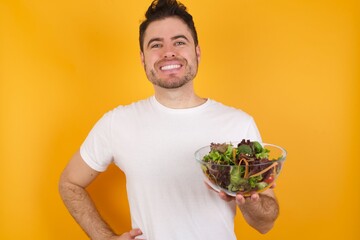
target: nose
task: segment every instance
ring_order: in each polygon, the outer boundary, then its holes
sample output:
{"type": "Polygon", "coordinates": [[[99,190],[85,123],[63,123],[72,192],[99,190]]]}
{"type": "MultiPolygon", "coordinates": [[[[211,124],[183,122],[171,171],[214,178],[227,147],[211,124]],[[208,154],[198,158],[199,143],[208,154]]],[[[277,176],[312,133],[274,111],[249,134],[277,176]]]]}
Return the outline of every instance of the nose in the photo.
{"type": "Polygon", "coordinates": [[[167,59],[170,58],[174,58],[176,55],[176,53],[173,47],[171,46],[166,46],[168,47],[164,47],[163,57],[167,59]]]}
{"type": "Polygon", "coordinates": [[[164,58],[174,58],[175,57],[175,53],[169,52],[168,52],[164,54],[164,58]]]}

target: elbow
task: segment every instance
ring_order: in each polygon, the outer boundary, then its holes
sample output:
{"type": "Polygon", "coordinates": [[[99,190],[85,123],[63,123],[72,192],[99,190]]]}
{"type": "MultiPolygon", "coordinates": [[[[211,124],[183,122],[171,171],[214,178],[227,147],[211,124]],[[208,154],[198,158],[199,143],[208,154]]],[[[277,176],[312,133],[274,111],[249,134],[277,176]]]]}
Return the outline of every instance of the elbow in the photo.
{"type": "Polygon", "coordinates": [[[68,195],[76,192],[76,186],[69,181],[64,174],[62,174],[58,182],[58,192],[60,196],[64,201],[65,199],[68,195]]]}
{"type": "Polygon", "coordinates": [[[58,181],[58,191],[61,197],[68,188],[68,184],[65,178],[63,172],[60,176],[59,180],[58,181]]]}
{"type": "Polygon", "coordinates": [[[256,228],[256,229],[259,233],[264,234],[268,233],[273,227],[274,224],[272,223],[270,224],[256,228]]]}
{"type": "Polygon", "coordinates": [[[273,229],[275,222],[276,218],[271,218],[273,219],[269,219],[266,221],[259,221],[251,225],[255,230],[261,234],[265,234],[269,232],[269,231],[273,229]]]}

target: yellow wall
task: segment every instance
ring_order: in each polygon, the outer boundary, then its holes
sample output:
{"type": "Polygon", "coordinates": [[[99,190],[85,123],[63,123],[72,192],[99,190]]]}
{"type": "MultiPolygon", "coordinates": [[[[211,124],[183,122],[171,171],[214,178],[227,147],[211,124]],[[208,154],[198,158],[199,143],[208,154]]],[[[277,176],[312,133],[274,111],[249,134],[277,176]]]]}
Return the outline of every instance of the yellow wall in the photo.
{"type": "MultiPolygon", "coordinates": [[[[360,188],[359,171],[360,128],[359,97],[359,5],[356,0],[235,0],[225,1],[185,0],[194,16],[202,49],[202,61],[195,87],[200,94],[243,109],[254,116],[265,141],[281,145],[288,150],[288,158],[275,189],[281,205],[281,214],[274,229],[267,235],[261,236],[247,226],[240,216],[236,218],[237,236],[246,240],[274,239],[359,239],[360,188]]],[[[51,1],[31,0],[0,0],[0,158],[1,162],[0,187],[0,239],[87,239],[63,206],[57,191],[57,181],[60,173],[68,160],[77,149],[93,125],[103,113],[120,104],[125,104],[152,95],[152,86],[147,82],[140,63],[138,44],[138,26],[150,1],[90,0],[55,0],[51,1]]],[[[118,232],[130,229],[130,223],[123,174],[113,166],[99,178],[90,190],[103,215],[118,232]]]]}

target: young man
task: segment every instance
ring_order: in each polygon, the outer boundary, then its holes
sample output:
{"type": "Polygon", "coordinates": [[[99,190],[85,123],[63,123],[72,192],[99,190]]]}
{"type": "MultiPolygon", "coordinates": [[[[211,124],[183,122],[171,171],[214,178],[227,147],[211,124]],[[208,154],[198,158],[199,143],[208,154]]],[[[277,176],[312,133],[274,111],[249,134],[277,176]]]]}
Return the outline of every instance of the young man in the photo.
{"type": "Polygon", "coordinates": [[[153,240],[236,239],[234,232],[234,216],[238,205],[247,223],[263,234],[271,229],[278,214],[278,205],[272,189],[245,198],[239,194],[235,198],[211,190],[205,186],[199,167],[194,159],[194,152],[199,148],[212,142],[247,139],[262,141],[252,117],[241,111],[221,104],[213,100],[201,98],[194,92],[193,81],[196,75],[200,58],[200,51],[196,32],[192,18],[184,6],[176,1],[153,1],[146,14],[146,20],[140,25],[140,38],[141,58],[147,77],[154,87],[154,96],[127,106],[121,106],[105,114],[93,128],[77,153],[73,157],[62,173],[59,185],[60,193],[71,214],[91,239],[142,239],[153,240]],[[85,189],[112,161],[126,174],[127,188],[133,229],[120,235],[116,235],[100,216],[85,189]]]}

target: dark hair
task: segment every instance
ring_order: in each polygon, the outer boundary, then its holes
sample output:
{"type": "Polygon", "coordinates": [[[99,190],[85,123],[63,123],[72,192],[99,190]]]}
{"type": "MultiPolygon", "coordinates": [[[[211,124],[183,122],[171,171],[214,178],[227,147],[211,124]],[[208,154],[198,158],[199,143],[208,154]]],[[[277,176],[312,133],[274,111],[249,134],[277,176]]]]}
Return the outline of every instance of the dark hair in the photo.
{"type": "Polygon", "coordinates": [[[139,36],[140,48],[143,52],[143,48],[144,36],[145,32],[150,23],[157,20],[161,20],[170,17],[177,17],[184,21],[190,30],[196,47],[198,44],[198,39],[197,34],[193,20],[193,18],[187,11],[186,6],[176,0],[154,0],[149,7],[145,15],[145,20],[141,24],[139,28],[140,32],[139,36]]]}

